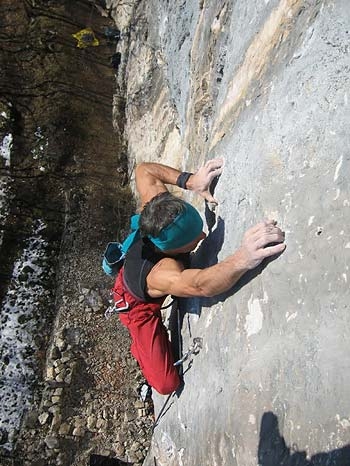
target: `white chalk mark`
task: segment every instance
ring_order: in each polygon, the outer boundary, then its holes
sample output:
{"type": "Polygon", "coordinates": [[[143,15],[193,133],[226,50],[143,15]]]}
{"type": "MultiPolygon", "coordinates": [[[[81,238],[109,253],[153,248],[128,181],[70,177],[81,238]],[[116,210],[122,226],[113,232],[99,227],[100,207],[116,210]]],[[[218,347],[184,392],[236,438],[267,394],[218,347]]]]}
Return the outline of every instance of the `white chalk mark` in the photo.
{"type": "Polygon", "coordinates": [[[311,216],[308,221],[308,226],[311,226],[313,222],[315,217],[313,216],[311,216]]]}
{"type": "Polygon", "coordinates": [[[211,324],[213,319],[214,309],[215,308],[211,308],[207,316],[206,322],[205,323],[205,327],[208,328],[211,324]]]}
{"type": "Polygon", "coordinates": [[[334,182],[337,181],[339,174],[340,169],[343,162],[343,156],[342,154],[338,161],[335,171],[334,176],[334,182]]]}
{"type": "Polygon", "coordinates": [[[349,429],[350,427],[350,422],[348,418],[342,418],[344,419],[339,419],[338,422],[343,429],[349,429]]]}
{"type": "MultiPolygon", "coordinates": [[[[246,317],[245,328],[248,337],[255,334],[259,333],[261,331],[263,323],[263,313],[261,309],[260,300],[258,299],[253,299],[253,296],[251,296],[248,302],[248,308],[249,312],[246,317]]],[[[266,293],[264,293],[264,297],[262,301],[265,303],[268,301],[268,297],[266,293]]]]}
{"type": "Polygon", "coordinates": [[[250,414],[249,417],[248,423],[254,425],[256,424],[256,416],[255,418],[254,414],[250,414]]]}
{"type": "Polygon", "coordinates": [[[340,193],[340,189],[338,188],[337,187],[335,198],[334,196],[333,200],[337,200],[339,197],[340,193]]]}
{"type": "Polygon", "coordinates": [[[294,313],[288,316],[286,320],[287,320],[288,323],[290,320],[293,320],[297,317],[298,313],[299,312],[294,312],[294,313]]]}

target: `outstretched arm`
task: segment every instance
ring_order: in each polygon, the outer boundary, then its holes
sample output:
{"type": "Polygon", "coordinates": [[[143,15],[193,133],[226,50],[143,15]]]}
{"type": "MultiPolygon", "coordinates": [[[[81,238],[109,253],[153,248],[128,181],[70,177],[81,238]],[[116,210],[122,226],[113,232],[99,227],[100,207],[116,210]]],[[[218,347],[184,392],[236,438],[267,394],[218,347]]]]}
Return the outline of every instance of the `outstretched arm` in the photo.
{"type": "MultiPolygon", "coordinates": [[[[140,195],[142,207],[156,195],[167,191],[167,184],[175,186],[178,178],[181,172],[178,170],[168,166],[156,163],[144,163],[139,164],[136,168],[136,186],[140,195]]],[[[211,183],[215,177],[221,174],[223,165],[223,159],[211,159],[203,165],[196,173],[190,176],[186,184],[186,188],[197,193],[210,202],[218,203],[209,192],[211,183]]]]}
{"type": "Polygon", "coordinates": [[[191,269],[183,270],[182,266],[172,258],[166,258],[159,262],[151,271],[147,278],[148,294],[154,298],[170,294],[180,297],[213,296],[220,294],[232,288],[235,284],[247,271],[255,268],[266,258],[280,253],[285,249],[284,234],[273,219],[260,223],[251,228],[245,233],[241,246],[236,252],[214,266],[203,269],[191,269]]]}

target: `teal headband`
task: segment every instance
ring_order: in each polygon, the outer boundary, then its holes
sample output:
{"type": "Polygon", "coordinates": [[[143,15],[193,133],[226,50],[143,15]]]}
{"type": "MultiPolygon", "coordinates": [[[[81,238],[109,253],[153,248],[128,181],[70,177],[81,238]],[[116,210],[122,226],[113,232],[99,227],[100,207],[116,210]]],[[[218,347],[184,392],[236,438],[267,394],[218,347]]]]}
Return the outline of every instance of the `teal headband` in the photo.
{"type": "Polygon", "coordinates": [[[163,251],[181,248],[195,240],[201,233],[203,229],[203,222],[201,217],[197,210],[191,205],[185,202],[184,209],[173,221],[173,222],[166,227],[162,229],[157,237],[149,236],[149,238],[156,247],[163,251]]]}

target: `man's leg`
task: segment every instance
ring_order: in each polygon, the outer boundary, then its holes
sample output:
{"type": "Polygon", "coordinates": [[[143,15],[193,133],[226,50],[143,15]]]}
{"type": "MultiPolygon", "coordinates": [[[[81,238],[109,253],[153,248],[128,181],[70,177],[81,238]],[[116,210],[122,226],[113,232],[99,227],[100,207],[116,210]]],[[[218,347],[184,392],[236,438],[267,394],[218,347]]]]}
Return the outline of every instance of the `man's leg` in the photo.
{"type": "Polygon", "coordinates": [[[177,369],[173,366],[174,362],[171,345],[166,329],[162,322],[159,304],[147,303],[135,303],[129,312],[119,314],[121,322],[128,328],[132,339],[131,352],[139,364],[144,376],[150,385],[160,393],[164,395],[169,394],[176,390],[180,384],[180,380],[177,369]]]}

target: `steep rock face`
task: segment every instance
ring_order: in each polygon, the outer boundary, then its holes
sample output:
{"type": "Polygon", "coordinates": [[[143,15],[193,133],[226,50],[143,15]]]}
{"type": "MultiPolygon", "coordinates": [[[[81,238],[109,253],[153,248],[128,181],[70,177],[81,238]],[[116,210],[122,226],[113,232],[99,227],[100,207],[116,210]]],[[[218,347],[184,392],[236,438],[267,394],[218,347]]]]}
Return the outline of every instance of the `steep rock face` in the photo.
{"type": "Polygon", "coordinates": [[[347,464],[350,421],[350,361],[348,353],[349,247],[349,121],[348,90],[350,5],[344,0],[336,2],[288,0],[258,2],[208,1],[170,2],[152,0],[139,3],[132,22],[127,68],[127,133],[131,164],[141,160],[153,160],[192,170],[211,157],[225,157],[225,168],[214,193],[221,202],[214,215],[191,193],[185,194],[204,214],[211,234],[197,255],[196,261],[203,266],[224,258],[238,247],[244,230],[264,217],[274,217],[286,232],[287,251],[258,273],[245,277],[232,292],[214,299],[195,299],[182,303],[180,315],[183,352],[192,342],[193,336],[202,338],[202,349],[184,363],[184,390],[168,399],[155,395],[156,415],[160,414],[146,465],[236,465],[249,466],[259,464],[310,464],[305,457],[316,455],[312,464],[347,464]]]}

